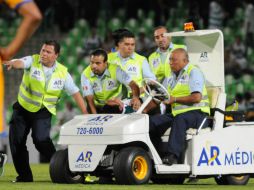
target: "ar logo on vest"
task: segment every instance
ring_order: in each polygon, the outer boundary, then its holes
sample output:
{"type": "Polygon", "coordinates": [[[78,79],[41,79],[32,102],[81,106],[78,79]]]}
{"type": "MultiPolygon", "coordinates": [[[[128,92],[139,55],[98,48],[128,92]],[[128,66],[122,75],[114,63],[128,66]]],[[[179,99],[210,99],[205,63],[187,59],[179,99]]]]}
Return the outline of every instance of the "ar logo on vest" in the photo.
{"type": "Polygon", "coordinates": [[[31,71],[31,78],[35,78],[37,80],[42,81],[43,79],[41,71],[35,68],[32,68],[31,71]]]}
{"type": "Polygon", "coordinates": [[[152,63],[154,68],[157,68],[159,66],[160,60],[158,59],[154,59],[152,63]]]}
{"type": "Polygon", "coordinates": [[[127,70],[128,72],[128,74],[133,75],[137,75],[138,73],[138,68],[134,66],[129,66],[127,70]]]}
{"type": "Polygon", "coordinates": [[[93,88],[94,92],[101,92],[102,90],[101,86],[99,82],[94,82],[92,85],[92,90],[93,88]]]}
{"type": "Polygon", "coordinates": [[[64,86],[64,81],[60,79],[54,79],[52,82],[52,89],[57,90],[62,90],[64,86]]]}
{"type": "Polygon", "coordinates": [[[189,82],[189,75],[187,74],[183,74],[179,80],[179,83],[182,84],[188,84],[189,82]]]}
{"type": "Polygon", "coordinates": [[[112,90],[116,85],[114,80],[107,80],[106,83],[106,89],[108,90],[112,90]]]}

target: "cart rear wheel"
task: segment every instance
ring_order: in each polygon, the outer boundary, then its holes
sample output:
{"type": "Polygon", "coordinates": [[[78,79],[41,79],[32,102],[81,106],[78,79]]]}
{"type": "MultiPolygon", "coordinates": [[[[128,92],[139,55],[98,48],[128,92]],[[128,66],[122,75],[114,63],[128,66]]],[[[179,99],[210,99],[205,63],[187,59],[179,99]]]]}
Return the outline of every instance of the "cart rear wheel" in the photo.
{"type": "Polygon", "coordinates": [[[227,181],[229,185],[246,185],[248,183],[250,176],[248,175],[227,175],[229,176],[225,176],[227,181]]]}
{"type": "Polygon", "coordinates": [[[215,177],[215,180],[218,185],[246,185],[248,183],[250,176],[248,175],[225,175],[223,176],[219,176],[215,177]]]}

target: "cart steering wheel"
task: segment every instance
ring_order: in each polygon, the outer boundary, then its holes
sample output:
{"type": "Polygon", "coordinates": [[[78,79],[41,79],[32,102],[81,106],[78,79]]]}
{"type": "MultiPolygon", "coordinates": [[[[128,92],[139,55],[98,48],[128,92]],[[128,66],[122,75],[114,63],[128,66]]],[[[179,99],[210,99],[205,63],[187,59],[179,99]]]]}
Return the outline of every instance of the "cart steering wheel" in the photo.
{"type": "Polygon", "coordinates": [[[144,85],[144,90],[147,95],[152,97],[154,100],[158,101],[162,101],[166,99],[170,98],[170,96],[167,90],[163,85],[156,81],[152,79],[146,79],[148,78],[144,79],[143,80],[144,85]]]}

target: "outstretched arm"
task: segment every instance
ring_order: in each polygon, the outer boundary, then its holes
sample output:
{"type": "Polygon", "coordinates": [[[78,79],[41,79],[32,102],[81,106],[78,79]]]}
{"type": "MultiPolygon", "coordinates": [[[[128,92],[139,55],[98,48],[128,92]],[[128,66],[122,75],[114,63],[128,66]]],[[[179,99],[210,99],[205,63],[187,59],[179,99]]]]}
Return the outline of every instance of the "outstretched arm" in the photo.
{"type": "Polygon", "coordinates": [[[19,69],[23,69],[24,67],[24,62],[18,59],[14,60],[8,61],[3,62],[4,65],[7,66],[7,70],[11,70],[12,68],[19,69]]]}
{"type": "Polygon", "coordinates": [[[40,11],[34,2],[30,2],[23,4],[18,10],[18,12],[23,18],[17,30],[16,35],[14,38],[7,47],[3,48],[0,48],[0,58],[1,56],[3,60],[8,60],[12,58],[20,49],[23,45],[32,35],[35,32],[39,25],[42,19],[42,15],[40,11]]]}

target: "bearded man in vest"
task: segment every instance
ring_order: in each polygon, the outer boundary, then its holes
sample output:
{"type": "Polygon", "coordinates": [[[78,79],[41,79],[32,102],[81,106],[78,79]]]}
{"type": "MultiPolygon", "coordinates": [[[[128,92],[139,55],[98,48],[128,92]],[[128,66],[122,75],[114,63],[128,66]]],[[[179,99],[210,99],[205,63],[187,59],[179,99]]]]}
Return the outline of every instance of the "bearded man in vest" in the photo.
{"type": "Polygon", "coordinates": [[[164,34],[168,32],[167,28],[164,26],[159,26],[154,29],[154,40],[157,46],[157,47],[156,51],[151,54],[150,55],[148,59],[150,67],[152,71],[155,75],[158,81],[161,82],[164,80],[166,74],[167,75],[171,73],[170,68],[168,64],[167,64],[172,50],[179,48],[184,48],[186,49],[185,45],[179,44],[175,44],[171,42],[171,38],[169,37],[164,36],[164,34]]]}
{"type": "Polygon", "coordinates": [[[122,86],[125,85],[126,87],[131,89],[132,95],[132,99],[130,103],[134,110],[136,110],[140,107],[141,103],[139,97],[139,88],[137,84],[133,81],[129,75],[116,64],[108,64],[107,60],[108,56],[106,51],[102,49],[96,49],[91,53],[90,60],[90,64],[83,72],[81,76],[81,84],[83,91],[83,95],[87,102],[90,112],[94,114],[99,113],[123,113],[125,105],[121,100],[123,95],[122,90],[122,86]]]}
{"type": "Polygon", "coordinates": [[[202,122],[204,118],[210,114],[209,102],[205,85],[205,79],[202,73],[198,68],[193,65],[189,63],[189,59],[188,54],[185,49],[180,48],[172,51],[169,59],[169,63],[172,73],[164,79],[163,84],[170,94],[170,98],[163,103],[171,105],[171,112],[163,115],[154,116],[150,117],[150,131],[149,131],[151,139],[154,144],[158,143],[158,139],[170,126],[171,128],[167,149],[167,154],[162,160],[164,164],[169,165],[176,164],[182,162],[180,157],[183,152],[185,148],[185,142],[186,130],[189,128],[198,128],[202,122]]]}
{"type": "Polygon", "coordinates": [[[60,45],[54,39],[49,41],[45,41],[40,51],[39,55],[37,54],[19,59],[15,59],[4,63],[9,71],[11,68],[20,69],[24,69],[24,72],[18,95],[18,101],[13,106],[13,114],[10,123],[10,129],[9,133],[10,147],[14,165],[18,174],[17,178],[12,182],[33,182],[33,177],[29,162],[29,157],[26,144],[27,136],[32,129],[32,138],[36,148],[48,161],[56,151],[50,138],[51,116],[56,114],[56,106],[63,91],[67,92],[67,94],[72,96],[81,110],[83,114],[87,113],[84,101],[79,91],[79,89],[75,84],[66,67],[57,61],[60,51],[60,45]]]}

